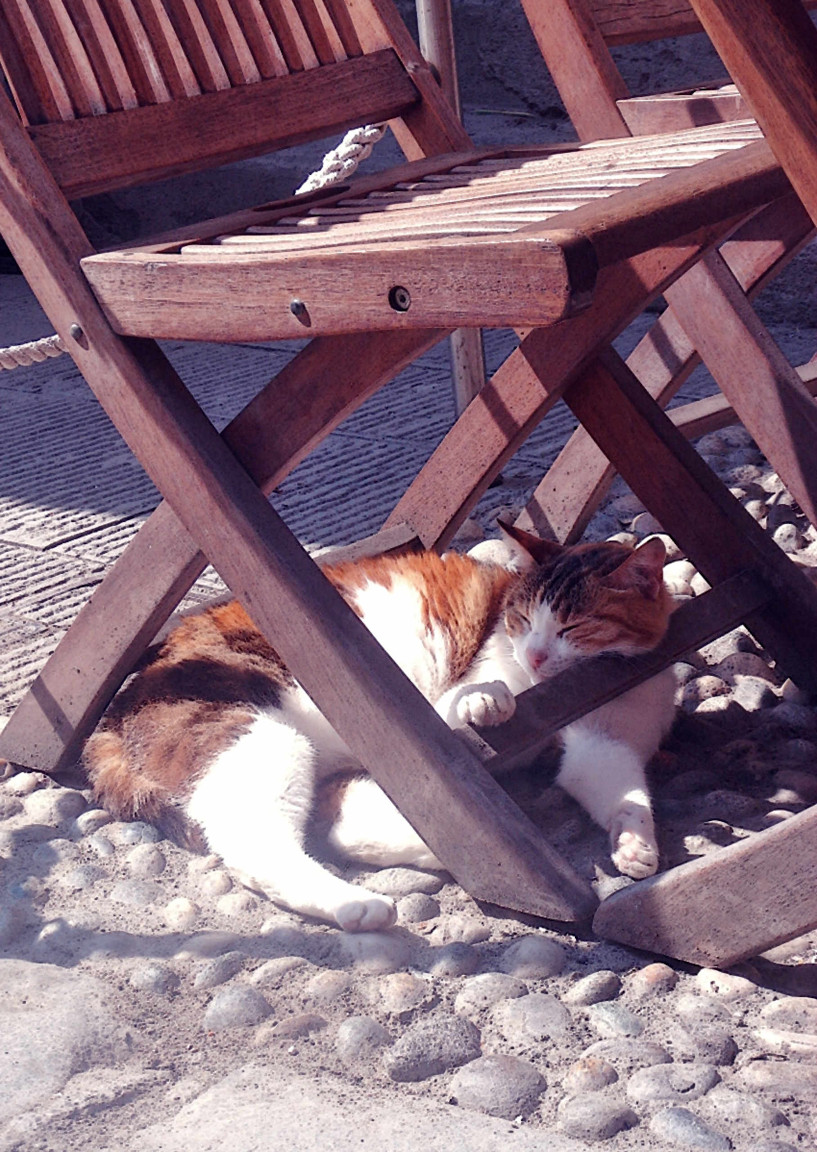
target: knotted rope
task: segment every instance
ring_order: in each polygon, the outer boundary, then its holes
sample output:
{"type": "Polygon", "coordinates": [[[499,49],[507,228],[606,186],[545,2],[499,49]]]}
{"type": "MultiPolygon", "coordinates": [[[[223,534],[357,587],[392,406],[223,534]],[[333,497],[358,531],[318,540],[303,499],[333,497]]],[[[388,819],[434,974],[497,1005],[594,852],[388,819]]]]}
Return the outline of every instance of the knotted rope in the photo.
{"type": "MultiPolygon", "coordinates": [[[[320,169],[310,175],[296,191],[296,195],[315,191],[341,182],[354,174],[360,163],[369,156],[374,146],[385,134],[385,125],[367,125],[348,132],[337,146],[325,156],[320,169]]],[[[9,370],[42,362],[50,358],[56,358],[67,351],[58,335],[54,334],[42,339],[0,349],[0,369],[9,370]]]]}

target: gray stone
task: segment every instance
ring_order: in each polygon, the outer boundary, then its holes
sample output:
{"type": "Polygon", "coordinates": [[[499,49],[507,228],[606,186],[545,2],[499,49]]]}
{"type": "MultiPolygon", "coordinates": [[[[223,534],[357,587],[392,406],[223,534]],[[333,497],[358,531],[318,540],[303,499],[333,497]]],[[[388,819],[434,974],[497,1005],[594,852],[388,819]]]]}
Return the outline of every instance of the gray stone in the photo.
{"type": "Polygon", "coordinates": [[[474,976],[464,982],[455,1000],[454,1009],[456,1013],[468,1016],[474,1016],[503,1000],[509,1000],[521,997],[527,992],[527,986],[521,981],[507,974],[490,972],[474,976]]]}
{"type": "Polygon", "coordinates": [[[728,1152],[732,1147],[731,1141],[725,1136],[711,1128],[690,1111],[683,1108],[669,1107],[657,1112],[652,1118],[649,1126],[652,1133],[659,1138],[679,1147],[691,1149],[699,1149],[705,1152],[728,1152]]]}
{"type": "Polygon", "coordinates": [[[367,878],[366,883],[371,890],[396,899],[415,893],[434,895],[444,886],[445,877],[437,873],[431,873],[409,868],[395,867],[378,871],[367,878]]]}
{"type": "Polygon", "coordinates": [[[213,997],[204,1014],[203,1025],[205,1029],[220,1031],[236,1027],[251,1027],[260,1023],[269,1016],[271,1010],[268,1002],[255,988],[241,985],[231,985],[220,989],[213,997]]]}
{"type": "Polygon", "coordinates": [[[121,822],[116,821],[107,825],[105,834],[112,843],[118,846],[125,846],[158,842],[161,838],[159,831],[153,826],[141,821],[121,822]]]}
{"type": "Polygon", "coordinates": [[[386,1054],[384,1060],[386,1071],[391,1079],[400,1082],[417,1082],[468,1063],[481,1055],[480,1032],[474,1024],[462,1016],[440,1014],[420,1018],[409,1027],[386,1054]]]}
{"type": "Polygon", "coordinates": [[[745,676],[760,678],[774,685],[779,681],[777,675],[760,655],[754,652],[735,652],[718,663],[713,670],[714,674],[730,684],[736,684],[738,677],[745,676]]]}
{"type": "Polygon", "coordinates": [[[335,1047],[342,1060],[349,1063],[364,1061],[368,1063],[385,1048],[391,1045],[392,1037],[388,1030],[378,1022],[367,1016],[351,1016],[341,1023],[336,1034],[335,1047]]]}
{"type": "Polygon", "coordinates": [[[774,783],[778,789],[786,789],[793,793],[796,803],[805,804],[811,804],[817,801],[817,777],[813,773],[794,768],[784,768],[777,771],[773,776],[774,783]]]}
{"type": "Polygon", "coordinates": [[[502,971],[520,978],[546,978],[557,975],[563,971],[567,959],[564,949],[556,942],[544,936],[527,936],[516,941],[507,948],[501,958],[499,965],[502,971]]]}
{"type": "Polygon", "coordinates": [[[803,546],[805,540],[794,523],[783,522],[772,532],[772,537],[776,544],[786,553],[793,553],[803,546]]]}
{"type": "Polygon", "coordinates": [[[737,1070],[732,1082],[737,1089],[752,1093],[758,1091],[783,1100],[792,1097],[805,1099],[813,1103],[817,1100],[817,1064],[810,1062],[793,1062],[786,1060],[770,1060],[760,1059],[751,1062],[737,1070]]]}
{"type": "Polygon", "coordinates": [[[529,1062],[507,1055],[489,1055],[480,1057],[458,1070],[451,1079],[449,1090],[451,1102],[456,1104],[510,1120],[530,1115],[536,1108],[547,1085],[544,1076],[529,1062]]]}
{"type": "Polygon", "coordinates": [[[105,810],[98,808],[92,808],[80,813],[75,820],[71,831],[78,836],[89,836],[111,822],[111,817],[105,810]]]}
{"type": "Polygon", "coordinates": [[[433,919],[439,915],[440,909],[438,902],[425,893],[413,892],[399,899],[397,903],[398,921],[402,923],[419,923],[433,919]]]}
{"type": "Polygon", "coordinates": [[[601,970],[590,974],[576,981],[563,995],[562,999],[567,1004],[578,1006],[587,1006],[614,999],[618,994],[621,988],[621,980],[617,974],[609,970],[601,970]]]}
{"type": "Polygon", "coordinates": [[[339,946],[342,957],[359,971],[374,973],[390,973],[405,967],[408,963],[410,955],[409,943],[398,934],[383,932],[365,932],[361,933],[342,933],[339,938],[339,946]]]}
{"type": "Polygon", "coordinates": [[[599,1035],[605,1038],[635,1038],[641,1035],[644,1029],[644,1023],[639,1016],[622,1004],[614,1002],[604,1002],[591,1005],[588,1009],[588,1018],[591,1025],[599,1035]]]}
{"type": "Polygon", "coordinates": [[[661,962],[654,962],[634,973],[626,982],[626,990],[633,999],[640,1001],[664,995],[673,989],[678,981],[678,973],[668,965],[661,962]]]}
{"type": "Polygon", "coordinates": [[[176,953],[178,959],[210,957],[217,956],[234,949],[240,940],[239,936],[232,932],[211,930],[196,933],[187,938],[176,953]]]}
{"type": "Polygon", "coordinates": [[[392,1014],[401,1015],[431,1003],[435,995],[433,985],[429,980],[407,972],[398,972],[381,977],[377,983],[377,991],[384,1010],[392,1014]]]}
{"type": "Polygon", "coordinates": [[[105,835],[101,833],[95,833],[88,836],[86,843],[88,847],[96,853],[96,855],[103,859],[107,859],[113,856],[115,852],[114,846],[111,840],[105,835]]]}
{"type": "Polygon", "coordinates": [[[474,944],[486,941],[491,936],[491,929],[489,925],[468,915],[454,914],[440,919],[439,923],[435,925],[428,939],[435,945],[440,944],[461,943],[474,944]]]}
{"type": "Polygon", "coordinates": [[[70,869],[59,877],[60,886],[67,891],[83,891],[89,889],[100,880],[108,877],[108,872],[101,866],[89,863],[84,863],[70,869]]]}
{"type": "Polygon", "coordinates": [[[625,1075],[641,1068],[670,1063],[671,1059],[670,1054],[660,1045],[654,1042],[640,1039],[604,1039],[591,1044],[583,1053],[584,1057],[598,1057],[609,1061],[619,1073],[625,1075]]]}
{"type": "Polygon", "coordinates": [[[229,872],[220,868],[207,871],[200,876],[199,885],[201,892],[208,896],[215,897],[225,895],[232,890],[233,882],[229,872]]]}
{"type": "Polygon", "coordinates": [[[686,1056],[703,1063],[718,1066],[727,1066],[732,1064],[738,1052],[738,1046],[729,1028],[718,1024],[701,1023],[692,1030],[681,1029],[674,1034],[675,1048],[680,1047],[686,1056]]]}
{"type": "Polygon", "coordinates": [[[560,1128],[570,1136],[592,1140],[608,1139],[638,1123],[638,1117],[625,1102],[597,1094],[572,1097],[565,1097],[558,1106],[557,1114],[560,1128]]]}
{"type": "Polygon", "coordinates": [[[571,1016],[564,1006],[556,997],[543,993],[530,993],[521,997],[498,1003],[491,1012],[491,1019],[510,1043],[526,1044],[532,1041],[559,1041],[567,1035],[571,1026],[571,1016]]]}
{"type": "Polygon", "coordinates": [[[777,697],[768,681],[759,677],[742,675],[737,677],[732,696],[733,701],[749,712],[773,706],[777,703],[777,697]]]}
{"type": "Polygon", "coordinates": [[[327,1027],[328,1023],[324,1017],[318,1014],[309,1012],[301,1012],[289,1015],[279,1021],[266,1025],[259,1031],[258,1040],[259,1044],[264,1043],[271,1038],[278,1040],[290,1040],[301,1039],[322,1031],[327,1027]]]}
{"type": "Polygon", "coordinates": [[[38,846],[32,854],[31,860],[36,869],[47,868],[76,859],[78,855],[78,848],[72,841],[65,839],[53,839],[38,846]]]}
{"type": "Polygon", "coordinates": [[[162,994],[168,994],[178,989],[180,983],[179,978],[175,972],[166,965],[156,962],[147,962],[140,965],[133,970],[129,978],[129,983],[134,989],[162,994]]]}
{"type": "Polygon", "coordinates": [[[707,995],[715,997],[724,1002],[730,1002],[746,998],[757,992],[757,987],[753,982],[746,978],[736,974],[711,969],[701,968],[696,977],[696,984],[699,990],[707,995]]]}
{"type": "Polygon", "coordinates": [[[224,984],[239,972],[247,961],[243,953],[236,951],[230,951],[211,959],[203,961],[200,965],[193,980],[193,986],[198,989],[208,989],[224,984]]]}
{"type": "Polygon", "coordinates": [[[179,896],[170,900],[164,907],[162,911],[165,922],[170,928],[185,931],[191,929],[197,921],[201,911],[198,905],[187,897],[179,896]]]}
{"type": "Polygon", "coordinates": [[[154,878],[162,873],[166,866],[166,859],[161,850],[154,844],[138,844],[125,854],[125,863],[133,877],[144,879],[154,878]]]}
{"type": "Polygon", "coordinates": [[[599,1057],[585,1055],[571,1065],[564,1077],[563,1086],[569,1095],[577,1095],[587,1092],[598,1091],[619,1080],[618,1074],[612,1064],[599,1057]]]}
{"type": "Polygon", "coordinates": [[[760,1015],[763,1021],[770,1026],[787,1030],[817,1033],[817,1001],[809,997],[785,996],[766,1005],[761,1011],[760,1015]]]}
{"type": "Polygon", "coordinates": [[[434,976],[445,977],[455,977],[472,975],[479,966],[480,960],[479,953],[469,944],[461,942],[454,942],[433,950],[429,955],[426,966],[429,973],[434,976]]]}
{"type": "Polygon", "coordinates": [[[663,1100],[671,1101],[692,1100],[704,1095],[717,1084],[720,1078],[716,1069],[710,1065],[683,1063],[671,1063],[638,1070],[629,1079],[627,1085],[627,1096],[636,1103],[644,1103],[663,1100]]]}
{"type": "Polygon", "coordinates": [[[352,987],[353,981],[348,973],[331,970],[317,972],[307,983],[304,989],[305,996],[313,1001],[328,1002],[339,999],[352,987]]]}
{"type": "Polygon", "coordinates": [[[714,1123],[721,1123],[733,1124],[741,1130],[754,1128],[759,1129],[776,1127],[787,1123],[785,1116],[776,1108],[745,1093],[736,1091],[719,1083],[710,1091],[702,1102],[701,1108],[714,1123]]]}
{"type": "Polygon", "coordinates": [[[39,789],[28,796],[25,802],[26,817],[32,822],[56,825],[68,820],[74,820],[88,805],[82,793],[75,790],[56,787],[39,789]]]}
{"type": "Polygon", "coordinates": [[[720,678],[711,674],[703,674],[687,682],[683,687],[681,695],[681,704],[685,711],[694,711],[702,701],[708,700],[718,697],[724,697],[730,695],[730,685],[720,678]]]}

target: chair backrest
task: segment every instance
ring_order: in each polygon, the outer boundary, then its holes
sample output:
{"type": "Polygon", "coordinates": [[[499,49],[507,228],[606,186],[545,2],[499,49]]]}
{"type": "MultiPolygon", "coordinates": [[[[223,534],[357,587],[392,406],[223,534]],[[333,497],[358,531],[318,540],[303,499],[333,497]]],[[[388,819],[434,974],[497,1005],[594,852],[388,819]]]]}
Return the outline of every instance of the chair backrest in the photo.
{"type": "MultiPolygon", "coordinates": [[[[751,115],[740,95],[731,87],[681,94],[659,94],[657,98],[632,97],[610,51],[611,46],[638,43],[702,32],[702,25],[688,0],[521,0],[543,56],[580,139],[586,140],[665,131],[751,115]]],[[[817,0],[805,0],[805,8],[817,9],[817,0]]]]}
{"type": "Polygon", "coordinates": [[[400,143],[411,156],[466,147],[468,139],[442,98],[440,90],[388,0],[154,0],[4,0],[0,8],[0,61],[23,123],[65,194],[70,198],[193,171],[331,135],[359,124],[399,120],[404,130],[400,143]]]}

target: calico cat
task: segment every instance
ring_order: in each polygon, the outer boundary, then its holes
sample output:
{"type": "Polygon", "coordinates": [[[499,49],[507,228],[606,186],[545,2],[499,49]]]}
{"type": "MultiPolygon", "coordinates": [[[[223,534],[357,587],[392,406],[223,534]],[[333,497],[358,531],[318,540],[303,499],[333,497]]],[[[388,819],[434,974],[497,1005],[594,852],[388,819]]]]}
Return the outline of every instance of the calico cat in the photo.
{"type": "MultiPolygon", "coordinates": [[[[393,901],[334,876],[304,850],[306,828],[319,794],[334,803],[329,843],[348,857],[380,866],[442,867],[384,793],[360,767],[237,602],[187,618],[115,700],[99,730],[86,742],[85,763],[98,800],[117,817],[154,821],[183,843],[217,853],[245,882],[284,906],[354,931],[384,929],[395,921],[393,901]]],[[[666,630],[672,602],[663,582],[664,547],[656,538],[633,550],[614,542],[560,547],[511,527],[507,534],[505,564],[481,560],[475,555],[420,553],[380,556],[324,568],[325,574],[449,725],[497,725],[513,716],[516,695],[586,656],[606,652],[632,654],[654,648],[666,630]]],[[[668,671],[565,728],[558,780],[610,834],[615,867],[636,878],[652,874],[659,863],[644,767],[672,722],[674,681],[668,671]]]]}

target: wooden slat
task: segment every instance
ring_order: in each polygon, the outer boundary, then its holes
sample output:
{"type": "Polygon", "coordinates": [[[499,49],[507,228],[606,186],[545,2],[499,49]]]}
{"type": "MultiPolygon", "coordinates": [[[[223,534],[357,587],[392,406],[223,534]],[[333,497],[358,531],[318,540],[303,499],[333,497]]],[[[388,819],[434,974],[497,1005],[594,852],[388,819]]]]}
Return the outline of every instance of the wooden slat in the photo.
{"type": "Polygon", "coordinates": [[[97,116],[106,113],[108,108],[83,42],[62,0],[40,0],[38,10],[44,31],[51,47],[55,63],[70,95],[74,107],[79,116],[97,116]]]}
{"type": "Polygon", "coordinates": [[[294,0],[319,62],[325,64],[344,59],[346,55],[343,43],[322,0],[294,0]]]}
{"type": "Polygon", "coordinates": [[[138,106],[138,98],[124,61],[98,0],[69,0],[69,5],[76,27],[80,34],[103,92],[108,110],[126,109],[138,106]]]}
{"type": "Polygon", "coordinates": [[[817,927],[817,889],[814,882],[814,862],[817,857],[817,807],[812,807],[771,828],[617,892],[601,904],[593,922],[594,931],[600,937],[704,967],[727,968],[817,927]]]}
{"type": "Polygon", "coordinates": [[[752,108],[774,151],[811,216],[817,221],[817,33],[800,0],[693,0],[694,6],[719,54],[752,108]]]}
{"type": "Polygon", "coordinates": [[[416,100],[416,91],[390,51],[322,68],[313,76],[297,75],[275,78],[220,93],[208,93],[188,100],[137,109],[126,116],[119,114],[73,121],[70,125],[39,125],[32,130],[33,139],[67,196],[76,197],[189,171],[330,135],[364,122],[399,115],[416,100]]]}
{"type": "Polygon", "coordinates": [[[665,93],[619,100],[617,105],[630,133],[640,135],[680,131],[698,124],[739,120],[750,114],[746,102],[734,86],[725,83],[722,91],[665,93]]]}
{"type": "Polygon", "coordinates": [[[340,38],[346,56],[356,56],[362,53],[361,43],[355,25],[354,20],[350,14],[349,7],[345,0],[324,0],[325,6],[332,20],[340,38]]]}
{"type": "MultiPolygon", "coordinates": [[[[132,0],[119,0],[110,7],[108,14],[118,44],[140,103],[146,105],[165,103],[172,99],[172,94],[166,83],[152,44],[132,0]]],[[[111,148],[116,147],[112,141],[111,148]]]]}
{"type": "Polygon", "coordinates": [[[228,0],[200,0],[213,40],[232,84],[239,85],[259,82],[261,76],[244,33],[228,0]]]}
{"type": "Polygon", "coordinates": [[[262,0],[265,11],[275,32],[290,71],[294,72],[317,67],[318,60],[306,30],[293,0],[262,0]]]}
{"type": "Polygon", "coordinates": [[[227,89],[231,86],[231,82],[196,0],[163,0],[198,81],[202,92],[217,92],[227,89]]]}
{"type": "Polygon", "coordinates": [[[10,0],[3,12],[14,42],[14,63],[22,63],[25,70],[24,74],[17,70],[16,90],[23,100],[27,118],[31,124],[46,121],[68,121],[74,118],[75,112],[68,92],[45,37],[28,0],[10,0]]]}
{"type": "Polygon", "coordinates": [[[261,76],[266,78],[287,75],[288,69],[285,58],[269,19],[263,8],[261,0],[233,0],[234,6],[261,76]]]}
{"type": "Polygon", "coordinates": [[[138,12],[155,51],[164,78],[170,91],[175,98],[182,98],[199,95],[202,91],[185,50],[169,17],[162,0],[135,0],[138,12]]]}
{"type": "Polygon", "coordinates": [[[666,638],[651,652],[637,657],[614,657],[607,655],[587,660],[559,674],[558,678],[536,685],[518,696],[515,715],[510,721],[493,728],[477,728],[478,736],[498,757],[497,763],[488,762],[491,771],[497,775],[532,759],[562,728],[658,673],[672,663],[736,626],[769,601],[772,592],[753,573],[745,573],[734,576],[702,595],[679,606],[671,618],[666,638]]]}

